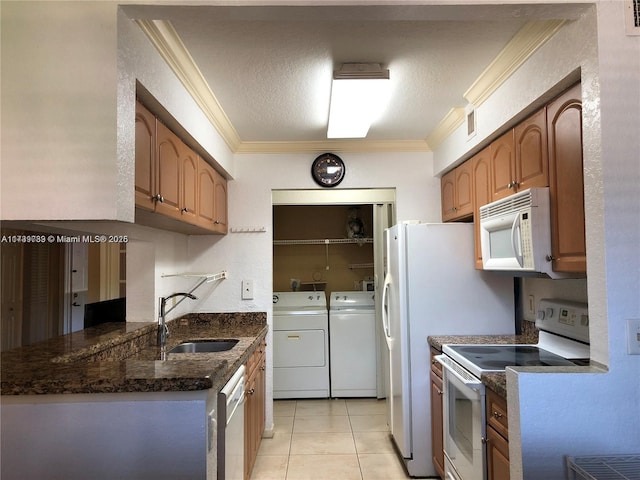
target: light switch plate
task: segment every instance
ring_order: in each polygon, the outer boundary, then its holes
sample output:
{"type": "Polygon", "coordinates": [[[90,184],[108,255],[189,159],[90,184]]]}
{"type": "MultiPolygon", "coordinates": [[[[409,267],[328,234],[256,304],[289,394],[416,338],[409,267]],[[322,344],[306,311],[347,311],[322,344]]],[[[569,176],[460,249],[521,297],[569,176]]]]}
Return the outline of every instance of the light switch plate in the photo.
{"type": "Polygon", "coordinates": [[[640,355],[640,319],[627,319],[627,353],[631,355],[640,355]]]}
{"type": "Polygon", "coordinates": [[[249,300],[253,299],[253,284],[252,280],[243,280],[242,283],[242,299],[245,300],[249,300]]]}

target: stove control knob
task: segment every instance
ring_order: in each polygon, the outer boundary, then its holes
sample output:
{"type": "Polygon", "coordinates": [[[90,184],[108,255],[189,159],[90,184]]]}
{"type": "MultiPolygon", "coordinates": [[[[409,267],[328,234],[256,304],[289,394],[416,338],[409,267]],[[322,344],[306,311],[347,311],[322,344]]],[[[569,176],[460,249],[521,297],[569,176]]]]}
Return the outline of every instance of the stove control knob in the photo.
{"type": "Polygon", "coordinates": [[[554,309],[552,308],[544,308],[546,309],[541,309],[537,311],[537,319],[538,321],[549,320],[553,318],[554,314],[554,309]]]}

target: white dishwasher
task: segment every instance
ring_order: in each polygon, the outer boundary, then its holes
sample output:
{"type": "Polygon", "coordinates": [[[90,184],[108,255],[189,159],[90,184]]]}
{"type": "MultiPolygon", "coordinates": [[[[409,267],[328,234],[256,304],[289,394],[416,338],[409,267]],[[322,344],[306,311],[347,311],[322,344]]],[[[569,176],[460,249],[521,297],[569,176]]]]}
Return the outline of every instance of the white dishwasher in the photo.
{"type": "Polygon", "coordinates": [[[242,364],[227,383],[221,390],[218,396],[218,444],[217,448],[218,466],[217,480],[244,480],[244,410],[245,388],[245,368],[242,364]]]}
{"type": "Polygon", "coordinates": [[[377,349],[374,293],[359,291],[331,292],[329,314],[330,348],[331,397],[377,397],[377,349]]]}

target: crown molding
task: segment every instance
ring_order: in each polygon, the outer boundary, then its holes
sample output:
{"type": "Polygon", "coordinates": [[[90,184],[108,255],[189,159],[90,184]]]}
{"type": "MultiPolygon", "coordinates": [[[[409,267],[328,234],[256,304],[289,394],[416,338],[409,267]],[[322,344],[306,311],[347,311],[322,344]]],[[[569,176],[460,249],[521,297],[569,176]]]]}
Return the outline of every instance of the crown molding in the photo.
{"type": "Polygon", "coordinates": [[[452,108],[445,116],[427,138],[427,142],[432,148],[436,148],[439,145],[460,126],[464,123],[465,117],[465,109],[461,107],[452,108]]]}
{"type": "Polygon", "coordinates": [[[303,153],[316,152],[320,153],[329,151],[334,152],[364,153],[371,152],[427,152],[431,151],[426,140],[400,141],[347,140],[328,140],[326,141],[268,142],[242,142],[239,146],[235,153],[246,154],[256,154],[260,153],[271,154],[303,153]]]}
{"type": "Polygon", "coordinates": [[[159,20],[136,20],[136,22],[147,36],[160,54],[220,134],[231,150],[235,152],[241,143],[240,138],[190,54],[172,25],[169,21],[159,20]]]}
{"type": "Polygon", "coordinates": [[[463,95],[466,100],[477,108],[492,94],[537,50],[559,30],[566,20],[541,20],[527,22],[482,73],[463,95]]]}
{"type": "MultiPolygon", "coordinates": [[[[476,108],[494,93],[526,60],[561,28],[566,20],[550,20],[546,21],[529,21],[523,26],[463,95],[468,102],[476,108]]],[[[464,123],[466,114],[464,107],[452,108],[433,131],[427,136],[427,142],[431,149],[435,149],[451,134],[464,123]]]]}
{"type": "MultiPolygon", "coordinates": [[[[330,151],[351,152],[429,152],[436,148],[465,121],[465,109],[461,107],[452,108],[425,140],[405,141],[379,141],[355,140],[284,142],[243,142],[220,105],[196,64],[170,22],[162,20],[135,20],[182,83],[234,153],[297,153],[330,151]]],[[[489,97],[539,48],[561,28],[566,20],[528,21],[475,81],[464,94],[464,98],[477,108],[489,97]]]]}

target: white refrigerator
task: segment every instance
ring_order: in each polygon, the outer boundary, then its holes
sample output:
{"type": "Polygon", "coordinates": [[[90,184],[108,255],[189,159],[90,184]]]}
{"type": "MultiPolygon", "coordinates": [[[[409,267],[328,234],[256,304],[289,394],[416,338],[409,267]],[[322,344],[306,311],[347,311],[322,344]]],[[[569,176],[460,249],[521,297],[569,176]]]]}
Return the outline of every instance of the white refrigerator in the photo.
{"type": "Polygon", "coordinates": [[[432,461],[430,403],[430,354],[427,336],[434,335],[514,334],[515,328],[514,293],[514,278],[491,272],[482,272],[474,268],[474,251],[473,224],[454,223],[440,224],[401,223],[386,230],[386,272],[383,290],[383,328],[389,353],[388,421],[393,439],[410,475],[422,477],[437,476],[432,461]]]}

